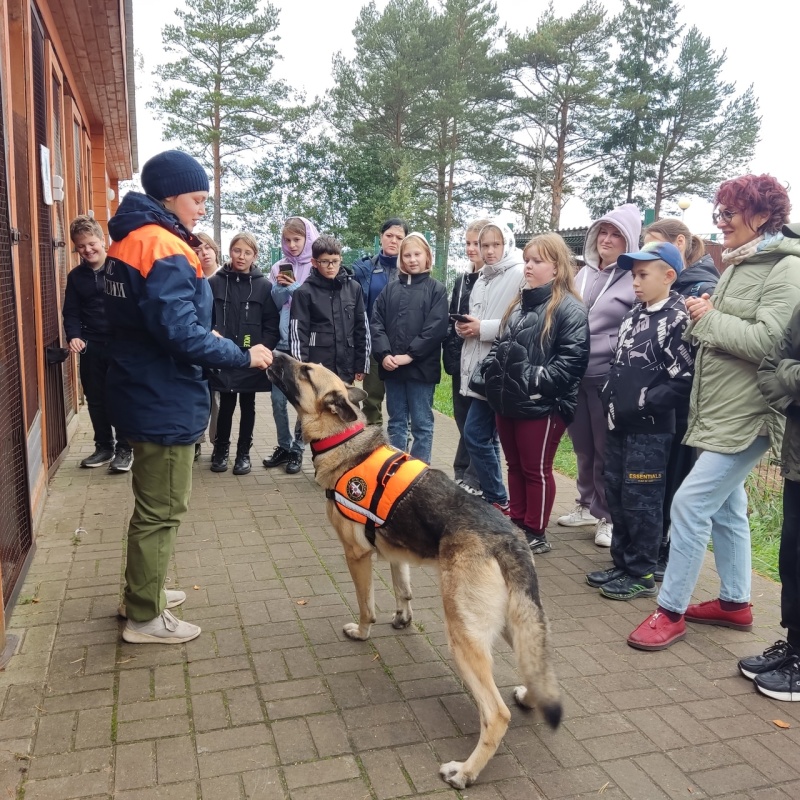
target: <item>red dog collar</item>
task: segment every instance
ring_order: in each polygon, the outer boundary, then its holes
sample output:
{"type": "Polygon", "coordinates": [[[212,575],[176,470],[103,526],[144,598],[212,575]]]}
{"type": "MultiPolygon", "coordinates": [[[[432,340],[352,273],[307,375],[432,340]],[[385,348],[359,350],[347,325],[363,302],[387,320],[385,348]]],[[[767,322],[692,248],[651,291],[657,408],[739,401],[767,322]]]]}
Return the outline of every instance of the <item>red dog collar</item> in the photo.
{"type": "Polygon", "coordinates": [[[366,428],[364,422],[358,422],[353,426],[335,435],[311,442],[310,446],[312,453],[312,457],[328,451],[338,446],[359,434],[366,428]]]}

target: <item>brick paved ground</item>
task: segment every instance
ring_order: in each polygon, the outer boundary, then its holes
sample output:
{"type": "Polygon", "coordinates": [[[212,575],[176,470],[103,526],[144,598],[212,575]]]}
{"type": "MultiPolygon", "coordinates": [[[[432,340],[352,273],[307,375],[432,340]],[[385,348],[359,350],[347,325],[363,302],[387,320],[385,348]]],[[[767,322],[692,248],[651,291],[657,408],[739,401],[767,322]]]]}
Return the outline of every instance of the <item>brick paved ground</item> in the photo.
{"type": "MultiPolygon", "coordinates": [[[[800,707],[766,700],[735,672],[736,657],[758,651],[778,636],[778,588],[762,578],[753,583],[758,628],[752,634],[692,625],[686,641],[660,654],[631,651],[623,639],[653,606],[652,599],[625,604],[603,600],[583,583],[583,572],[607,561],[584,533],[553,529],[554,550],[537,560],[565,701],[565,722],[556,734],[512,705],[512,724],[502,746],[476,786],[458,794],[438,779],[438,763],[465,756],[473,746],[478,722],[475,707],[455,676],[447,652],[434,571],[413,570],[415,625],[399,633],[387,625],[393,607],[385,565],[378,566],[379,622],[369,643],[345,641],[340,630],[356,606],[350,580],[308,461],[300,476],[260,468],[274,443],[266,402],[260,399],[254,473],[240,478],[208,471],[208,448],[196,469],[191,510],[178,541],[172,581],[189,595],[181,614],[204,627],[202,637],[184,647],[122,644],[116,609],[123,565],[122,534],[131,509],[129,478],[76,467],[91,450],[86,419],[52,485],[33,564],[9,626],[22,642],[0,682],[0,796],[33,800],[96,798],[192,800],[351,800],[416,797],[522,800],[601,797],[606,800],[716,797],[759,800],[800,797],[800,707]]],[[[438,416],[435,449],[437,466],[449,467],[454,447],[454,423],[438,416]]],[[[505,648],[497,657],[496,677],[506,699],[517,678],[505,648]]],[[[713,597],[715,582],[710,562],[702,576],[697,599],[713,597]]],[[[561,480],[556,514],[572,505],[572,484],[561,480]]]]}

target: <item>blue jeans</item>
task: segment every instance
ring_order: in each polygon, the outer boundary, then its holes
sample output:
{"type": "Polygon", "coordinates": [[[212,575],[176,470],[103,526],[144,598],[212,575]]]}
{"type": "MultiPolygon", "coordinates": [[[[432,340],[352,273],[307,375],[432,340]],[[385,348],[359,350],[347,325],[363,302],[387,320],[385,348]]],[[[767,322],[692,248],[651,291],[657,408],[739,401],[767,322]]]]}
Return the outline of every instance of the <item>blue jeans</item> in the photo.
{"type": "Polygon", "coordinates": [[[495,412],[485,400],[473,399],[464,424],[464,441],[470,456],[470,460],[478,476],[484,499],[491,503],[507,504],[508,496],[502,478],[502,472],[497,443],[497,432],[495,412]]]}
{"type": "Polygon", "coordinates": [[[278,445],[286,451],[300,453],[304,451],[305,445],[302,439],[301,427],[298,417],[295,428],[293,437],[290,431],[288,413],[288,401],[285,395],[273,384],[271,392],[271,400],[278,441],[278,445]]]}
{"type": "Polygon", "coordinates": [[[388,437],[392,446],[402,451],[407,451],[407,442],[409,422],[413,441],[409,452],[412,456],[429,464],[431,459],[434,427],[433,401],[435,385],[416,381],[404,381],[388,378],[384,381],[386,392],[386,401],[389,418],[387,426],[388,437]]]}
{"type": "Polygon", "coordinates": [[[659,606],[676,613],[685,613],[701,569],[709,540],[713,541],[715,562],[720,581],[719,599],[738,603],[749,602],[751,583],[751,545],[747,509],[747,497],[744,486],[747,476],[769,447],[768,436],[759,436],[743,451],[732,455],[703,451],[674,497],[671,509],[670,557],[658,598],[659,606]]]}

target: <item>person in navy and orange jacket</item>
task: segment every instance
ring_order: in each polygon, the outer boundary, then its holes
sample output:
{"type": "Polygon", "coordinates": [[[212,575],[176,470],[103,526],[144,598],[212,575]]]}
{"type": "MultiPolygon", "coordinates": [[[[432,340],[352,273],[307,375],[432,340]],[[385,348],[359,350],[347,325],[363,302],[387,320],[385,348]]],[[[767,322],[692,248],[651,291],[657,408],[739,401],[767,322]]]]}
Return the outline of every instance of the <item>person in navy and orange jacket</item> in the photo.
{"type": "Polygon", "coordinates": [[[167,609],[181,604],[186,598],[184,592],[163,589],[178,529],[189,503],[194,446],[207,425],[210,404],[208,387],[201,368],[250,367],[264,369],[272,362],[272,353],[261,344],[244,351],[233,342],[211,334],[211,293],[195,250],[201,242],[190,232],[204,214],[210,181],[201,165],[189,155],[173,149],[154,156],[142,167],[141,182],[146,193],[128,192],[108,226],[113,241],[106,266],[106,312],[112,328],[112,361],[108,374],[108,400],[113,424],[131,444],[135,455],[132,473],[134,508],[128,531],[124,602],[118,612],[128,620],[122,635],[126,642],[182,643],[198,637],[201,628],[176,618],[167,609]]]}

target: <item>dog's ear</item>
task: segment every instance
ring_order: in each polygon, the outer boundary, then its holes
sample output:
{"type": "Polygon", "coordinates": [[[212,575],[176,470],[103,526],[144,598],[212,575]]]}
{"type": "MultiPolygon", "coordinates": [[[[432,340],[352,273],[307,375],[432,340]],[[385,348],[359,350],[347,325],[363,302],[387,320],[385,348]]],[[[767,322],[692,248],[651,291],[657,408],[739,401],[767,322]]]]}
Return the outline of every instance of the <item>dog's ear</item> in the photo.
{"type": "Polygon", "coordinates": [[[347,385],[348,397],[351,403],[355,404],[359,404],[368,397],[368,393],[362,389],[356,387],[347,385]]]}
{"type": "Polygon", "coordinates": [[[329,411],[337,415],[343,422],[350,423],[356,421],[357,417],[357,413],[344,393],[338,390],[332,390],[325,395],[322,399],[323,406],[329,411]]]}

